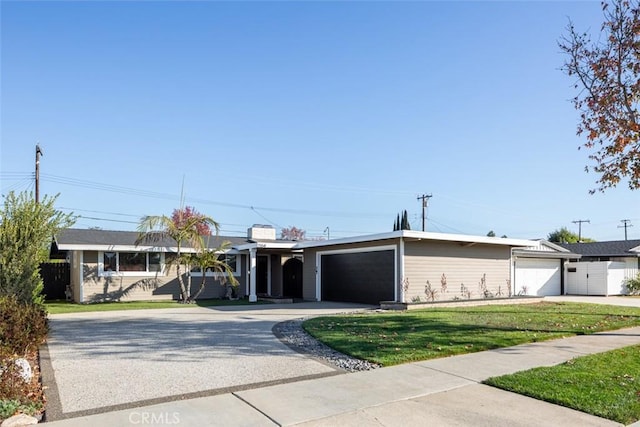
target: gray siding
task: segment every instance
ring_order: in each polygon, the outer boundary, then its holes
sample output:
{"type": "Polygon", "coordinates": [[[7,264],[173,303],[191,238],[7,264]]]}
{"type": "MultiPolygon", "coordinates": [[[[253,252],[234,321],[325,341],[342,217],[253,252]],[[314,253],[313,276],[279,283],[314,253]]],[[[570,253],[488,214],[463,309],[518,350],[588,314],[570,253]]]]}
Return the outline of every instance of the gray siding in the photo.
{"type": "MultiPolygon", "coordinates": [[[[400,266],[400,256],[397,239],[390,239],[371,242],[367,242],[347,244],[331,245],[304,249],[303,276],[303,298],[306,300],[316,300],[316,272],[321,267],[316,264],[316,256],[318,252],[359,249],[376,248],[382,246],[396,245],[397,263],[398,267],[400,266]]],[[[396,287],[400,282],[400,277],[395,277],[396,287]]],[[[400,268],[398,268],[398,276],[400,275],[400,268]]]]}
{"type": "Polygon", "coordinates": [[[419,242],[405,242],[405,272],[404,276],[409,285],[405,295],[405,302],[411,302],[415,297],[420,297],[422,301],[428,300],[424,289],[428,280],[432,289],[436,289],[436,300],[449,300],[457,298],[483,298],[481,279],[485,277],[486,289],[494,295],[508,296],[508,290],[510,275],[510,262],[511,254],[510,247],[484,244],[466,245],[454,242],[419,242]],[[443,285],[443,274],[447,285],[443,285]],[[463,284],[465,289],[467,293],[463,293],[463,284]]]}

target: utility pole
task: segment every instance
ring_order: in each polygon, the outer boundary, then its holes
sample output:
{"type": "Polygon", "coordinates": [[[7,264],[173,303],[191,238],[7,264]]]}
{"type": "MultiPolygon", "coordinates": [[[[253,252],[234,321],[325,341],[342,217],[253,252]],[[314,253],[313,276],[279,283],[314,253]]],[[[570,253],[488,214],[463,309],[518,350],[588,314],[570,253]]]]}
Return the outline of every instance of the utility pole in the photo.
{"type": "Polygon", "coordinates": [[[571,222],[579,224],[579,237],[578,242],[580,242],[582,241],[581,236],[581,227],[582,223],[590,223],[590,220],[575,220],[571,222]]]}
{"type": "Polygon", "coordinates": [[[43,155],[42,151],[39,145],[40,144],[36,144],[35,157],[35,201],[37,205],[39,202],[39,194],[40,174],[40,156],[43,155]]]}
{"type": "Polygon", "coordinates": [[[619,222],[622,222],[624,224],[621,226],[616,227],[619,228],[624,228],[625,240],[626,242],[627,240],[627,228],[634,226],[631,224],[629,219],[624,219],[619,222]]]}
{"type": "Polygon", "coordinates": [[[416,200],[422,200],[422,230],[424,233],[425,229],[426,209],[428,205],[428,201],[432,196],[431,194],[427,195],[423,194],[422,196],[418,196],[416,200]]]}

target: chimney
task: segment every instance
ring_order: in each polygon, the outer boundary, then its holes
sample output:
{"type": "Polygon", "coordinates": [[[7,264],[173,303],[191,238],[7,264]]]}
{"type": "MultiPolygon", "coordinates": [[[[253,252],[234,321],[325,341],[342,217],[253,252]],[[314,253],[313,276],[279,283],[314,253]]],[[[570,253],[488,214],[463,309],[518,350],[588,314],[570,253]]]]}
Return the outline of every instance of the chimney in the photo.
{"type": "Polygon", "coordinates": [[[247,236],[248,240],[276,240],[276,231],[274,227],[269,225],[254,224],[252,227],[248,228],[247,236]]]}

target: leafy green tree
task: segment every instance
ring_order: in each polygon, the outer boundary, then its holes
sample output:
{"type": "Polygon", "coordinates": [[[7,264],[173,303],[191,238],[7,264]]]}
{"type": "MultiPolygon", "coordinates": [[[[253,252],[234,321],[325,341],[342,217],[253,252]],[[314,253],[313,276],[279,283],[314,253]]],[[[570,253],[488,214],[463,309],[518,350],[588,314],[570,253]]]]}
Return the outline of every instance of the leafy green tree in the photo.
{"type": "Polygon", "coordinates": [[[569,231],[565,226],[552,232],[547,236],[547,240],[551,242],[560,243],[570,243],[589,242],[594,242],[595,240],[588,238],[582,237],[581,241],[578,234],[569,231]]]}
{"type": "Polygon", "coordinates": [[[596,38],[593,42],[587,32],[578,32],[570,21],[566,33],[559,42],[559,48],[568,56],[561,70],[575,79],[575,88],[578,93],[573,100],[574,107],[581,113],[576,134],[586,136],[585,148],[592,150],[589,156],[596,164],[591,169],[600,174],[598,181],[600,191],[616,186],[623,178],[628,178],[629,189],[640,189],[640,115],[638,109],[640,97],[640,86],[638,78],[640,71],[640,6],[638,0],[612,0],[602,2],[604,21],[596,38]]]}
{"type": "Polygon", "coordinates": [[[176,243],[176,256],[168,259],[167,265],[175,265],[177,277],[180,287],[180,301],[184,303],[192,302],[190,287],[190,283],[186,284],[183,277],[182,266],[190,267],[193,257],[189,254],[184,254],[182,250],[185,245],[195,249],[199,254],[208,250],[204,238],[200,233],[203,227],[214,228],[217,235],[220,225],[210,217],[202,214],[188,214],[184,209],[180,209],[170,217],[164,215],[158,216],[147,216],[143,217],[138,227],[138,237],[136,241],[136,245],[160,242],[166,239],[173,239],[176,243]]]}
{"type": "Polygon", "coordinates": [[[209,271],[216,273],[220,273],[217,278],[221,285],[228,285],[235,289],[239,284],[233,274],[234,272],[227,262],[221,259],[225,252],[230,248],[230,243],[224,240],[221,245],[214,249],[200,251],[200,252],[191,256],[191,264],[197,266],[202,273],[202,279],[198,289],[191,299],[196,300],[204,290],[206,285],[206,272],[209,271]]]}
{"type": "Polygon", "coordinates": [[[12,190],[5,197],[3,210],[0,214],[0,296],[13,296],[19,301],[25,303],[42,303],[44,298],[42,294],[43,284],[40,274],[40,264],[48,259],[49,246],[53,237],[57,232],[74,224],[75,218],[73,214],[65,214],[53,208],[58,195],[53,197],[45,196],[38,204],[35,200],[33,193],[23,192],[16,195],[12,190]]]}

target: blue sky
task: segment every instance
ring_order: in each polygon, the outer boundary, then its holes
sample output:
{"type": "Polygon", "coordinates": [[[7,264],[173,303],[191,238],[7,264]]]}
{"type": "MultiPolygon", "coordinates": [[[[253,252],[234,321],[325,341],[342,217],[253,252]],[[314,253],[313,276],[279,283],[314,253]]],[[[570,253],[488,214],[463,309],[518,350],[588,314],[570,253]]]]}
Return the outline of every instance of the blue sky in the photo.
{"type": "Polygon", "coordinates": [[[221,222],[223,235],[243,235],[252,223],[301,227],[311,236],[322,236],[328,226],[332,237],[391,231],[396,214],[406,208],[414,230],[421,227],[419,194],[430,194],[427,231],[484,235],[490,230],[513,237],[539,238],[562,226],[578,231],[572,220],[588,219],[582,234],[600,240],[623,239],[620,219],[632,219],[629,238],[640,238],[639,194],[622,185],[603,194],[588,195],[598,176],[583,169],[590,162],[575,133],[578,116],[569,100],[574,96],[573,81],[559,70],[564,58],[556,45],[570,17],[580,29],[598,29],[601,21],[599,2],[24,2],[1,2],[1,121],[0,182],[2,191],[33,189],[35,142],[42,146],[41,193],[59,195],[57,207],[82,215],[76,226],[134,230],[141,215],[169,214],[179,205],[183,178],[186,203],[221,222]]]}

